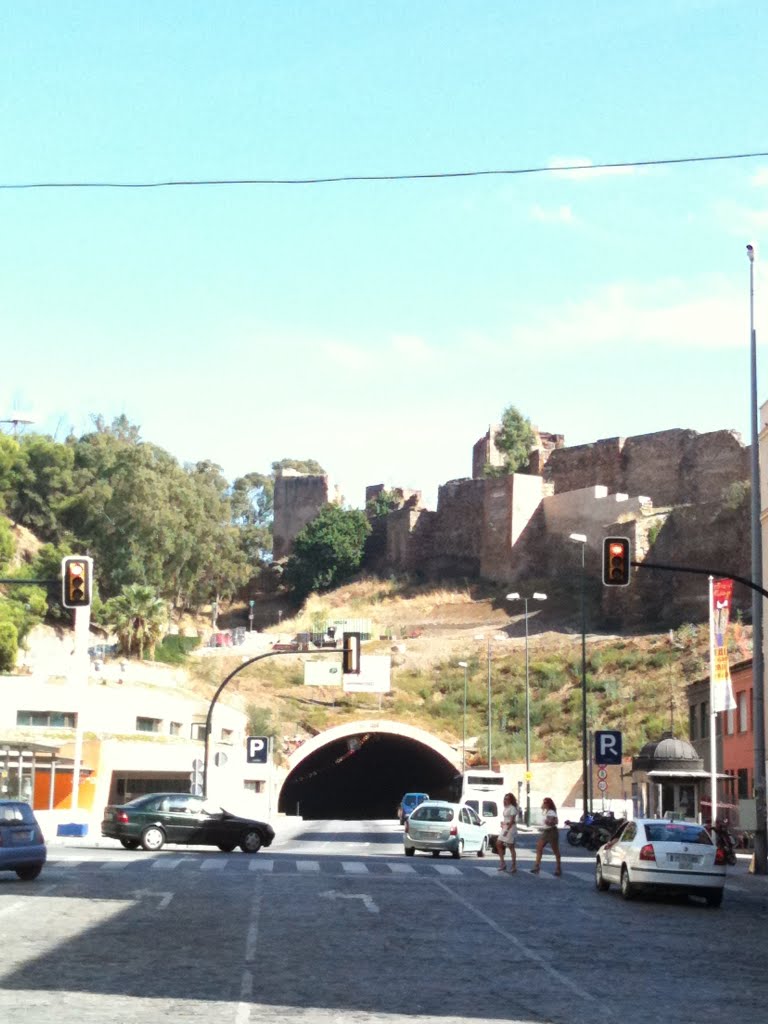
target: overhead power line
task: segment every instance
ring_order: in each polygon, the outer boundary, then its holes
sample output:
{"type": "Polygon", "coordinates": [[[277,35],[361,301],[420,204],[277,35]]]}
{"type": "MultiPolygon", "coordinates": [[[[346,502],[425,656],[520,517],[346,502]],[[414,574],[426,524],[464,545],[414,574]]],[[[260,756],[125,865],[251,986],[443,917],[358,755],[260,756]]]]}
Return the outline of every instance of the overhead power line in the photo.
{"type": "Polygon", "coordinates": [[[600,170],[617,170],[659,166],[741,160],[768,157],[768,152],[756,152],[610,162],[590,164],[552,165],[519,168],[396,174],[344,175],[323,177],[287,178],[178,179],[137,182],[97,181],[67,181],[0,183],[0,190],[87,188],[145,189],[179,187],[263,185],[312,185],[353,182],[378,182],[464,178],[490,176],[504,176],[577,172],[587,173],[600,170]]]}

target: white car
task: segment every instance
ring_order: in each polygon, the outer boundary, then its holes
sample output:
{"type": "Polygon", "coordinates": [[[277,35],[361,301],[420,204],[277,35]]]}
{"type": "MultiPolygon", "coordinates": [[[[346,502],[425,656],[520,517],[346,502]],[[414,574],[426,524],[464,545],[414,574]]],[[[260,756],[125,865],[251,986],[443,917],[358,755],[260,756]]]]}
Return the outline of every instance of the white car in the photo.
{"type": "Polygon", "coordinates": [[[596,852],[595,881],[598,890],[607,891],[612,883],[618,885],[624,899],[630,899],[640,890],[702,896],[710,907],[721,906],[725,881],[725,853],[714,843],[705,826],[686,821],[662,819],[637,819],[626,822],[614,837],[596,852]]]}
{"type": "Polygon", "coordinates": [[[433,857],[438,857],[442,851],[449,852],[456,860],[466,852],[474,852],[482,858],[490,847],[488,827],[480,817],[469,806],[434,800],[429,800],[422,803],[411,812],[406,822],[404,834],[404,851],[407,856],[413,856],[416,850],[431,852],[433,857]]]}

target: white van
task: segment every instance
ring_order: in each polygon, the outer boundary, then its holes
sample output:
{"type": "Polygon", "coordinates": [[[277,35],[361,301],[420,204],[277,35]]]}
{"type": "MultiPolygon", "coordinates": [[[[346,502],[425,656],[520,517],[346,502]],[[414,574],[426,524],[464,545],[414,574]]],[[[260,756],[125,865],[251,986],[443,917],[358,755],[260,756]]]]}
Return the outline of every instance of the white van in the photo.
{"type": "Polygon", "coordinates": [[[503,793],[478,793],[467,793],[463,802],[477,813],[487,826],[491,848],[494,848],[502,826],[503,816],[503,793]]]}

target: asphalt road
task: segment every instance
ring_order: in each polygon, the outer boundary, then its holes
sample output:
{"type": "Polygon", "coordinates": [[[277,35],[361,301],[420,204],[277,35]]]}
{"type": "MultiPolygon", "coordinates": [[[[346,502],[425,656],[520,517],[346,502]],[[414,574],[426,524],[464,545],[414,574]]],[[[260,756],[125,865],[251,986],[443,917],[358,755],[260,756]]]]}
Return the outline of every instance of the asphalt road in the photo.
{"type": "Polygon", "coordinates": [[[11,874],[0,874],[0,1020],[28,1024],[120,1024],[142,1020],[226,1024],[301,1022],[305,1024],[454,1024],[477,1021],[570,1024],[673,1024],[705,1019],[726,1009],[729,1020],[764,1021],[768,996],[765,962],[768,934],[768,879],[747,874],[747,857],[731,870],[722,909],[707,909],[703,902],[666,899],[623,901],[617,892],[599,893],[593,888],[591,855],[567,849],[562,878],[555,878],[549,860],[538,877],[530,874],[535,836],[522,836],[517,874],[498,874],[496,858],[404,857],[397,822],[289,822],[283,824],[273,847],[256,855],[169,847],[156,854],[126,851],[111,843],[50,846],[48,865],[35,883],[21,883],[11,874]]]}

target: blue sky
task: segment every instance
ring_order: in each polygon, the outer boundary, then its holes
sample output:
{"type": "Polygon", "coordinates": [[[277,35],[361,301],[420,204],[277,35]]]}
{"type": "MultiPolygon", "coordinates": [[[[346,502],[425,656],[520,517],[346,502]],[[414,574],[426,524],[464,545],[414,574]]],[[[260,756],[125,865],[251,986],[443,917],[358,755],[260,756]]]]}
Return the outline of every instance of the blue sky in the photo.
{"type": "MultiPolygon", "coordinates": [[[[317,459],[353,506],[362,504],[367,482],[420,488],[433,504],[439,482],[471,474],[471,447],[509,403],[569,444],[671,428],[736,429],[749,441],[749,269],[744,245],[760,244],[768,226],[768,158],[631,169],[398,181],[141,189],[0,189],[0,414],[31,409],[40,430],[59,436],[87,431],[93,414],[129,416],[145,437],[184,461],[213,460],[230,480],[285,457],[317,459]]],[[[768,151],[766,120],[768,5],[714,0],[550,0],[544,3],[335,1],[28,2],[6,6],[0,19],[0,184],[389,175],[541,167],[768,151]]],[[[756,324],[759,344],[768,334],[763,312],[766,274],[757,263],[756,324]]],[[[768,399],[768,354],[758,345],[760,402],[768,399]]]]}

